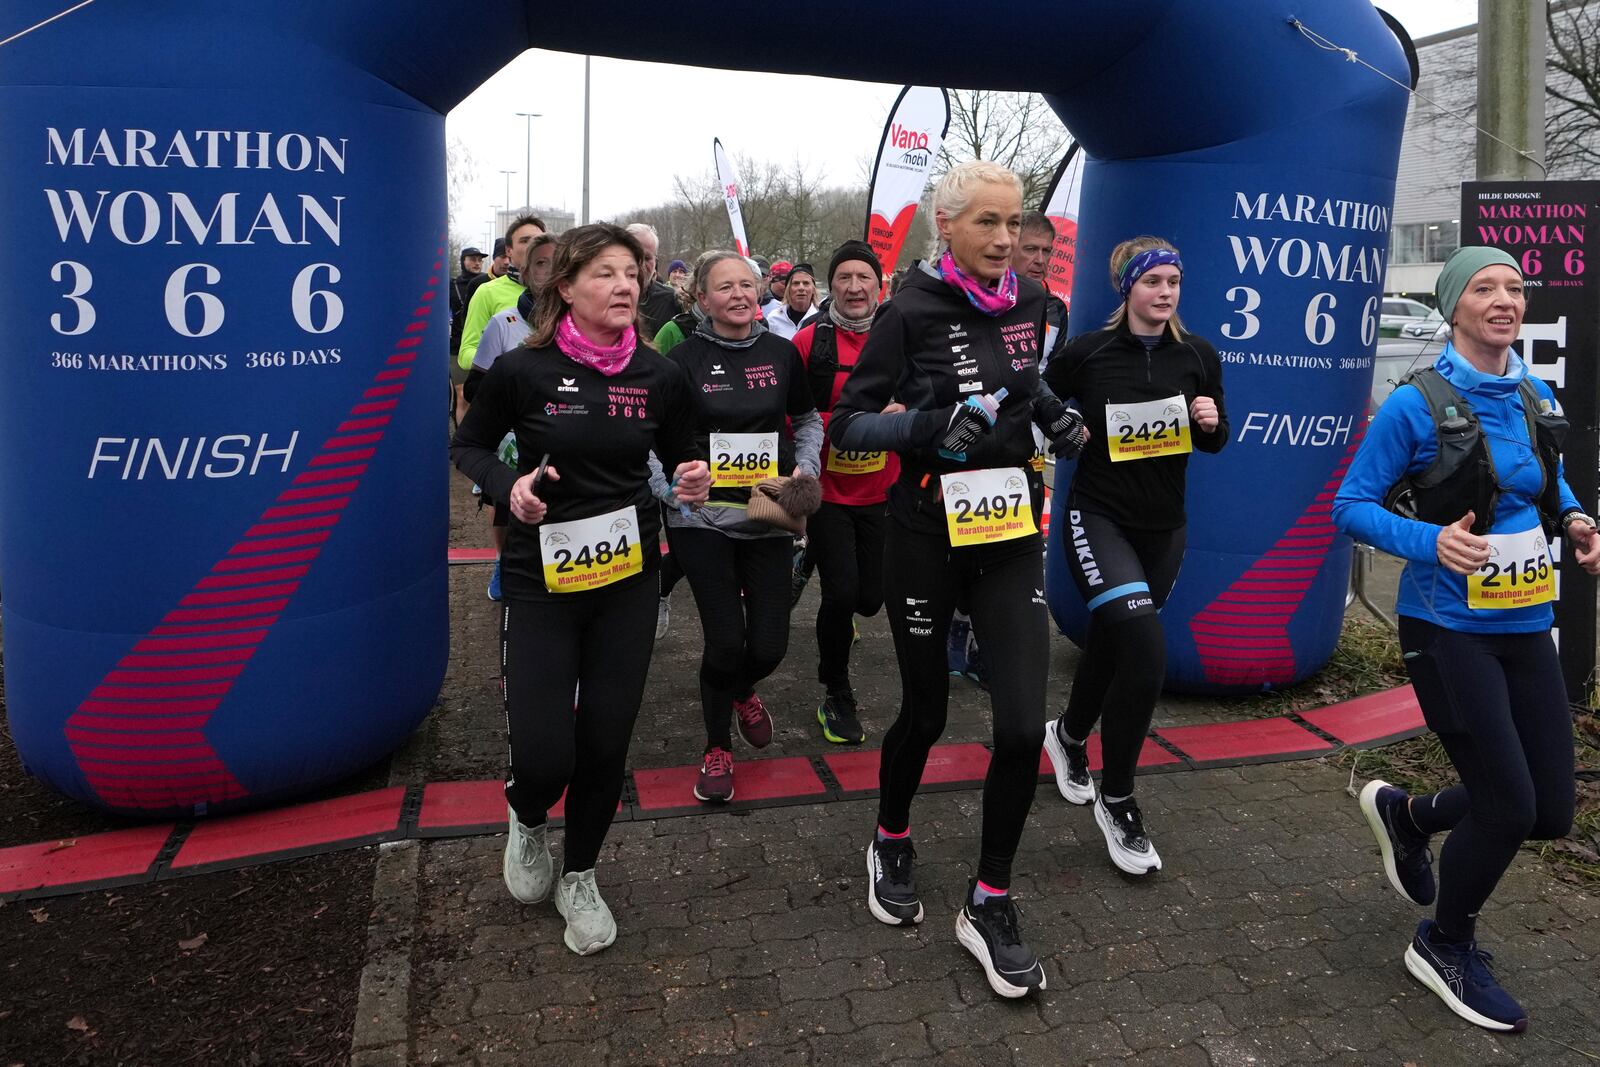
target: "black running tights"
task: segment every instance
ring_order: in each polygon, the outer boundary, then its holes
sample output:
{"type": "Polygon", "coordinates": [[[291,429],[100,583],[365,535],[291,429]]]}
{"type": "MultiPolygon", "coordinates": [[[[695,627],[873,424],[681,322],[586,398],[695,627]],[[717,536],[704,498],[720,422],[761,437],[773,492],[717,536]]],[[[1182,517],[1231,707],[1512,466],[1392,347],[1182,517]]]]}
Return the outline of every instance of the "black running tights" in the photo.
{"type": "Polygon", "coordinates": [[[1398,623],[1405,662],[1427,724],[1440,739],[1461,781],[1434,795],[1415,797],[1409,807],[1413,821],[1424,833],[1450,832],[1440,852],[1436,919],[1441,935],[1452,942],[1473,940],[1476,917],[1524,840],[1558,839],[1569,831],[1574,813],[1575,785],[1572,721],[1557,653],[1549,632],[1484,634],[1454,631],[1403,615],[1398,623]]]}
{"type": "Polygon", "coordinates": [[[502,613],[502,674],[510,759],[505,795],[520,822],[531,827],[545,823],[549,809],[566,793],[564,868],[567,872],[593,869],[622,793],[628,747],[643,695],[654,640],[657,576],[648,573],[608,589],[572,594],[567,598],[504,602],[502,613]]]}
{"type": "Polygon", "coordinates": [[[887,521],[885,561],[885,600],[902,682],[902,704],[897,718],[884,737],[881,754],[879,822],[886,831],[901,832],[909,828],[910,808],[931,749],[945,729],[949,688],[946,643],[951,615],[958,600],[969,607],[973,628],[988,659],[994,750],[985,781],[978,878],[996,888],[1009,888],[1013,861],[1033,799],[1038,778],[1048,661],[1048,625],[1043,589],[1041,543],[1037,535],[985,546],[951,549],[944,531],[914,532],[892,518],[887,521]]]}
{"type": "Polygon", "coordinates": [[[820,576],[821,600],[816,617],[815,630],[819,656],[818,679],[830,693],[850,690],[849,666],[855,614],[871,618],[883,604],[883,564],[885,509],[884,504],[854,506],[824,502],[819,511],[808,520],[808,551],[820,576]]]}

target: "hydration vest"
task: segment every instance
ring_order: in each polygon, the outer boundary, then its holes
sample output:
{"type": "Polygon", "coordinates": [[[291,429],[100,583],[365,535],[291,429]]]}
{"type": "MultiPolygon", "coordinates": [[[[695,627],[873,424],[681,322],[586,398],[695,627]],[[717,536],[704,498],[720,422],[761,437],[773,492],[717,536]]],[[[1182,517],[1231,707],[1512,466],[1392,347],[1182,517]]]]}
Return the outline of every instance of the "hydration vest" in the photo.
{"type": "Polygon", "coordinates": [[[807,379],[818,413],[831,410],[832,392],[836,373],[841,370],[850,371],[854,366],[841,368],[838,359],[836,328],[832,321],[820,316],[807,325],[813,326],[814,335],[807,362],[807,379]]]}
{"type": "MultiPolygon", "coordinates": [[[[1434,423],[1438,452],[1432,464],[1422,471],[1402,476],[1385,496],[1384,506],[1396,514],[1438,525],[1450,525],[1471,510],[1475,516],[1472,532],[1481,536],[1491,530],[1501,489],[1491,450],[1470,402],[1432,366],[1408,373],[1398,385],[1412,385],[1422,394],[1434,423]]],[[[1518,384],[1530,442],[1543,477],[1536,504],[1546,536],[1554,537],[1558,533],[1561,508],[1558,480],[1560,454],[1569,425],[1554,402],[1545,399],[1535,389],[1531,376],[1525,376],[1518,384]]]]}

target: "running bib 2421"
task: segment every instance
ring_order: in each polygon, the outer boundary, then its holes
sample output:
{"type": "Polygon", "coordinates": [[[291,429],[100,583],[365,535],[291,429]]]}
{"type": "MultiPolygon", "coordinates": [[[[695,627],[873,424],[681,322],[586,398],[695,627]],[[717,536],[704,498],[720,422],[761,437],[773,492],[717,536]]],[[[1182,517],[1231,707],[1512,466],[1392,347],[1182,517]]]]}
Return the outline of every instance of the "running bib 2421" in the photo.
{"type": "Polygon", "coordinates": [[[639,524],[635,508],[630,506],[600,516],[539,526],[539,534],[545,586],[552,593],[580,592],[599,588],[628,577],[643,570],[644,549],[640,543],[639,524]]]}
{"type": "Polygon", "coordinates": [[[1191,453],[1192,449],[1188,409],[1185,399],[1181,394],[1166,399],[1132,404],[1109,403],[1106,408],[1106,431],[1110,461],[1117,462],[1191,453]]]}
{"type": "Polygon", "coordinates": [[[764,480],[778,476],[777,457],[778,433],[772,432],[759,434],[713,433],[710,437],[712,486],[720,488],[753,486],[764,480]]]}
{"type": "Polygon", "coordinates": [[[954,547],[991,543],[1028,536],[1037,532],[1027,480],[1022,468],[1011,467],[963,471],[940,476],[950,544],[954,547]]]}
{"type": "Polygon", "coordinates": [[[1548,552],[1547,540],[1540,528],[1513,534],[1487,535],[1490,553],[1489,562],[1468,577],[1468,606],[1475,609],[1514,609],[1546,603],[1555,600],[1555,576],[1548,552]]]}

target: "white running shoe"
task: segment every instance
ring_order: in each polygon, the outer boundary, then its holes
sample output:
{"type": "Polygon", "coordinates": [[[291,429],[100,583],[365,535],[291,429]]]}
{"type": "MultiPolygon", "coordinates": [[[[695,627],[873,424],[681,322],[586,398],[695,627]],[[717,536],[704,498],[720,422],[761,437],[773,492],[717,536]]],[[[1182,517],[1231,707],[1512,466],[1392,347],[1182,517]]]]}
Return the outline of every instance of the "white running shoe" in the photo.
{"type": "Polygon", "coordinates": [[[570,872],[563,875],[557,886],[555,903],[558,912],[567,922],[563,939],[568,948],[580,955],[591,955],[608,947],[616,940],[617,928],[612,913],[599,894],[594,869],[581,872],[570,872]]]}
{"type": "Polygon", "coordinates": [[[667,635],[670,623],[670,599],[666,597],[660,597],[658,607],[658,613],[655,632],[655,637],[658,641],[667,635]]]}
{"type": "Polygon", "coordinates": [[[553,873],[553,864],[547,837],[548,825],[528,827],[520,823],[515,814],[509,807],[509,831],[503,861],[503,875],[506,886],[514,898],[525,904],[539,903],[549,895],[553,873]]]}
{"type": "Polygon", "coordinates": [[[1053,720],[1046,725],[1044,746],[1053,767],[1058,790],[1065,799],[1071,803],[1081,805],[1092,804],[1096,797],[1096,790],[1088,766],[1087,745],[1068,746],[1061,741],[1059,735],[1059,720],[1053,720]]]}
{"type": "Polygon", "coordinates": [[[1142,814],[1133,798],[1108,804],[1102,795],[1093,805],[1096,821],[1103,834],[1111,860],[1118,868],[1131,875],[1142,875],[1161,868],[1162,862],[1142,826],[1142,814]]]}

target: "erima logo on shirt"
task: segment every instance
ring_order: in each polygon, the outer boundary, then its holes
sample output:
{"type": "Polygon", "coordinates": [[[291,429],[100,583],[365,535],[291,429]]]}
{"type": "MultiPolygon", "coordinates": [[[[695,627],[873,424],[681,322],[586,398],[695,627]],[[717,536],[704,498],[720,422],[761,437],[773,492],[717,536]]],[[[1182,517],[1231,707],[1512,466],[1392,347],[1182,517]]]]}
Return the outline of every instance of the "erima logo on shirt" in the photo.
{"type": "Polygon", "coordinates": [[[564,392],[579,392],[574,379],[563,377],[557,391],[564,392]]]}
{"type": "Polygon", "coordinates": [[[716,375],[721,375],[725,373],[721,364],[713,364],[711,370],[711,374],[716,375]]]}

